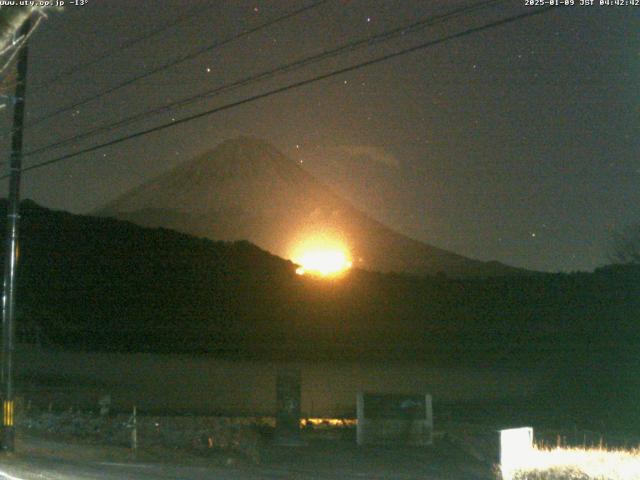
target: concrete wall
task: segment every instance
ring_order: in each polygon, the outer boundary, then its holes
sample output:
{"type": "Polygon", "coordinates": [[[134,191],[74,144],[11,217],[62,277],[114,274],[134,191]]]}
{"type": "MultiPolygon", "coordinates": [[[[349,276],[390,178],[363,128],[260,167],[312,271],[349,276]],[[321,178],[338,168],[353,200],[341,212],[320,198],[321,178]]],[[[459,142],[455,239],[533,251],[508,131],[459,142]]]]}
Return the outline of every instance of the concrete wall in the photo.
{"type": "MultiPolygon", "coordinates": [[[[61,404],[84,408],[95,405],[101,395],[110,394],[115,408],[125,410],[136,404],[141,411],[170,412],[191,412],[242,415],[273,415],[275,410],[275,387],[277,363],[269,362],[221,360],[205,356],[63,352],[21,348],[16,354],[16,388],[25,399],[42,404],[53,402],[58,409],[61,404]]],[[[387,393],[431,393],[435,401],[486,400],[531,395],[540,385],[541,375],[509,369],[457,368],[430,367],[426,364],[395,362],[373,363],[340,362],[296,363],[302,373],[302,416],[309,417],[356,416],[356,396],[359,391],[387,393]]]]}

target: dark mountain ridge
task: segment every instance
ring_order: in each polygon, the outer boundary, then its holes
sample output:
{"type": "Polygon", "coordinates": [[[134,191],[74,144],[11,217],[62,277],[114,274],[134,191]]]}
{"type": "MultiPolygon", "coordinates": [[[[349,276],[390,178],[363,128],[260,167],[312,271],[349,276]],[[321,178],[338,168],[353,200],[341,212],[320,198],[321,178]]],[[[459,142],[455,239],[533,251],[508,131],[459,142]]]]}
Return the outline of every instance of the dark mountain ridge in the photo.
{"type": "MultiPolygon", "coordinates": [[[[295,275],[295,265],[268,253],[247,242],[216,242],[164,229],[152,229],[113,219],[89,217],[44,209],[31,202],[22,203],[18,299],[18,323],[36,323],[55,346],[101,350],[187,352],[234,356],[308,358],[446,358],[450,361],[503,361],[560,354],[588,358],[596,351],[622,352],[637,348],[640,308],[640,266],[609,267],[592,273],[462,279],[373,273],[354,269],[342,278],[330,281],[295,275]]],[[[5,219],[6,203],[1,203],[0,214],[5,219]]]]}
{"type": "MultiPolygon", "coordinates": [[[[95,218],[48,210],[26,201],[21,207],[21,231],[16,324],[18,333],[30,324],[40,327],[45,349],[165,353],[264,361],[330,361],[356,366],[369,362],[383,365],[397,361],[429,367],[441,365],[456,370],[487,368],[545,372],[549,384],[534,398],[527,398],[522,413],[538,409],[547,420],[552,411],[570,424],[581,415],[589,421],[617,421],[621,426],[640,425],[637,406],[640,382],[637,372],[640,331],[640,265],[612,266],[589,273],[454,279],[444,277],[373,273],[354,269],[338,280],[327,281],[295,274],[295,265],[246,242],[216,242],[164,229],[152,229],[109,218],[95,218]],[[593,412],[605,412],[594,420],[593,412]]],[[[0,218],[6,219],[6,202],[0,202],[0,218]]],[[[456,377],[445,380],[455,389],[456,377]]]]}
{"type": "Polygon", "coordinates": [[[442,273],[452,276],[493,276],[531,273],[499,263],[474,260],[415,240],[398,233],[366,215],[341,198],[299,166],[265,141],[247,137],[224,141],[212,151],[203,154],[128,192],[95,213],[125,220],[144,226],[171,228],[188,234],[226,241],[247,240],[283,258],[291,258],[291,253],[297,243],[319,234],[337,238],[349,248],[356,266],[369,270],[385,272],[402,272],[420,275],[442,273]]]}

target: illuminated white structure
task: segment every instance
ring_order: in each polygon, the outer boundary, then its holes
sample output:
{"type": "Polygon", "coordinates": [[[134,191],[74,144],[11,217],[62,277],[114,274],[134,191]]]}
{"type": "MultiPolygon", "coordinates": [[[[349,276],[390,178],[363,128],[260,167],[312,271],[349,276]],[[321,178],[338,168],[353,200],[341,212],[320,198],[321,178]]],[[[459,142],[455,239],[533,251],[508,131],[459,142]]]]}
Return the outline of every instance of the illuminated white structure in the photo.
{"type": "Polygon", "coordinates": [[[515,470],[528,463],[533,451],[533,428],[528,427],[500,430],[500,466],[502,473],[504,479],[510,479],[515,470]]]}

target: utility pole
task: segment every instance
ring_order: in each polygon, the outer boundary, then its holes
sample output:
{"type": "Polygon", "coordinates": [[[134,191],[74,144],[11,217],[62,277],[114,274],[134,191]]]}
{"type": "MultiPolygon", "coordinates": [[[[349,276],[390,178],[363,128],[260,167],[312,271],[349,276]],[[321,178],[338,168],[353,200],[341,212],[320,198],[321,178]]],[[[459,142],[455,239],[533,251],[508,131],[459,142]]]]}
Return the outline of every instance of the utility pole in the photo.
{"type": "MultiPolygon", "coordinates": [[[[0,9],[0,50],[4,50],[7,46],[13,42],[16,37],[14,34],[31,16],[38,8],[34,6],[8,6],[0,9]]],[[[22,32],[28,32],[28,30],[22,30],[22,32]]]]}
{"type": "MultiPolygon", "coordinates": [[[[25,42],[19,54],[17,64],[17,81],[14,98],[14,114],[10,166],[9,192],[7,206],[6,248],[4,266],[4,290],[2,300],[2,367],[1,374],[3,409],[3,416],[1,445],[2,451],[13,452],[15,448],[13,373],[13,362],[15,327],[15,308],[16,270],[18,258],[19,209],[22,154],[23,126],[25,104],[28,48],[25,42]]],[[[20,30],[20,34],[27,35],[31,27],[31,22],[30,18],[25,21],[20,30]]]]}

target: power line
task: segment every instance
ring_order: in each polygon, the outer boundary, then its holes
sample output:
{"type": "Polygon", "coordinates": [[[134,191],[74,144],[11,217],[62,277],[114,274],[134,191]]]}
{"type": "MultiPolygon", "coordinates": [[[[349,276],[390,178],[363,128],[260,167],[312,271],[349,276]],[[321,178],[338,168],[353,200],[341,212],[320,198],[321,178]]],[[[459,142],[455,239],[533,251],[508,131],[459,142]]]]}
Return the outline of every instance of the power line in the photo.
{"type": "Polygon", "coordinates": [[[472,5],[456,9],[445,14],[425,18],[405,26],[399,27],[355,41],[346,44],[330,50],[286,64],[274,68],[198,94],[124,118],[112,123],[103,125],[30,151],[25,153],[25,156],[31,156],[50,149],[55,148],[87,138],[99,133],[108,131],[125,126],[137,121],[166,112],[172,109],[185,106],[253,83],[271,78],[282,73],[294,71],[298,69],[359,48],[366,45],[370,46],[396,37],[408,32],[413,33],[428,26],[432,26],[489,6],[493,4],[504,3],[505,0],[489,0],[472,5]]]}
{"type": "Polygon", "coordinates": [[[137,75],[103,91],[85,98],[67,106],[61,108],[34,120],[26,128],[30,128],[47,120],[97,99],[112,93],[132,84],[157,73],[194,58],[204,53],[217,49],[234,41],[249,35],[263,29],[291,18],[327,3],[330,0],[319,0],[309,5],[277,17],[271,20],[264,22],[257,26],[243,31],[227,38],[201,48],[191,53],[182,56],[160,66],[137,75]]]}
{"type": "MultiPolygon", "coordinates": [[[[185,123],[252,102],[336,76],[386,61],[404,55],[452,40],[524,19],[548,12],[556,7],[548,6],[537,10],[509,17],[477,27],[470,28],[460,32],[414,46],[340,69],[281,87],[218,107],[171,122],[137,132],[97,145],[74,152],[24,168],[24,172],[45,167],[77,156],[104,148],[185,123]]],[[[1,179],[8,178],[5,174],[1,179]]]]}
{"type": "Polygon", "coordinates": [[[50,85],[58,82],[65,77],[70,76],[99,63],[108,58],[147,40],[165,32],[185,21],[202,14],[203,10],[208,10],[214,7],[214,5],[208,7],[195,9],[177,18],[173,21],[167,24],[152,30],[145,34],[132,39],[121,44],[86,62],[71,67],[47,80],[43,81],[35,86],[34,90],[38,91],[46,85],[50,85]]]}

